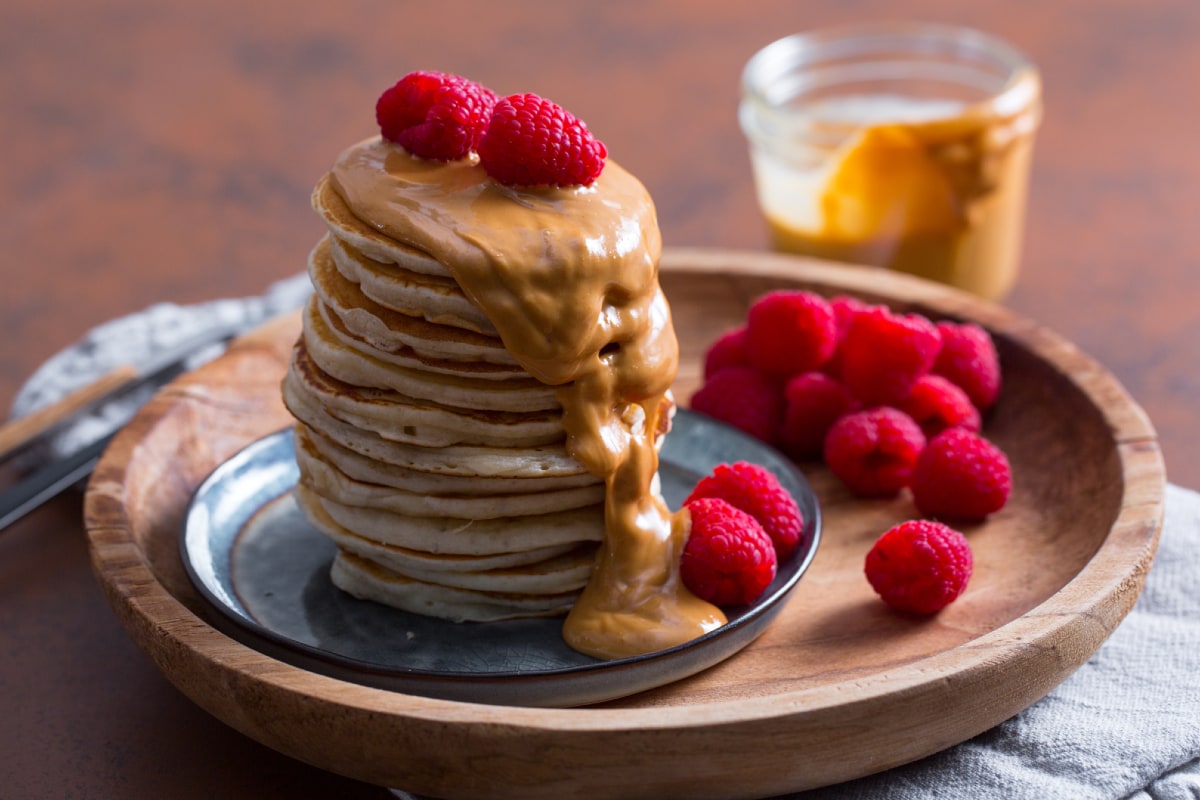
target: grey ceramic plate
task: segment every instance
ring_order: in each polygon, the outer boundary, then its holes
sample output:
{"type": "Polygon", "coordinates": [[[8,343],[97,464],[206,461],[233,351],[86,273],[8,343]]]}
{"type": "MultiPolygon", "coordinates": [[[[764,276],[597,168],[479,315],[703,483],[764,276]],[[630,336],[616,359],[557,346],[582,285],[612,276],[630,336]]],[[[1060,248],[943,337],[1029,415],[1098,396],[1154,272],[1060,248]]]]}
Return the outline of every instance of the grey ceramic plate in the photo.
{"type": "Polygon", "coordinates": [[[802,548],[779,567],[775,580],[753,605],[727,610],[728,624],[685,644],[654,653],[604,662],[571,650],[560,637],[561,618],[487,623],[455,623],[418,616],[356,599],[338,590],[327,576],[336,547],[307,523],[290,494],[298,476],[290,430],[280,431],[252,444],[221,465],[199,486],[187,511],[181,538],[182,561],[200,593],[214,606],[210,621],[229,636],[287,663],[348,681],[407,693],[463,701],[526,706],[574,706],[630,695],[692,675],[738,652],[762,632],[813,559],[821,531],[816,497],[802,474],[784,457],[734,429],[681,409],[661,453],[660,466],[664,498],[676,509],[697,481],[721,462],[750,461],[770,468],[797,499],[807,524],[802,548]]]}

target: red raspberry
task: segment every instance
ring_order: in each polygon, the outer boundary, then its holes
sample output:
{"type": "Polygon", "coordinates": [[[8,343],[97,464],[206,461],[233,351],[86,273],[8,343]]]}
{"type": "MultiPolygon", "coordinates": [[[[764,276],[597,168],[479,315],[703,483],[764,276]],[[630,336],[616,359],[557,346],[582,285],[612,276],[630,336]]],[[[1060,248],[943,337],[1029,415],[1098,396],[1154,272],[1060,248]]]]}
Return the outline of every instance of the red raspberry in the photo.
{"type": "Polygon", "coordinates": [[[826,435],[836,421],[858,405],[846,387],[833,378],[821,372],[808,372],[792,378],[784,387],[785,407],[783,422],[779,440],[781,449],[794,459],[801,460],[820,456],[826,435]]]}
{"type": "Polygon", "coordinates": [[[936,327],[926,318],[917,314],[904,315],[894,314],[885,307],[873,307],[854,316],[841,343],[841,378],[853,394],[866,405],[894,405],[904,401],[919,378],[928,372],[934,363],[940,347],[940,337],[936,327]]]}
{"type": "Polygon", "coordinates": [[[846,295],[837,295],[829,300],[831,308],[834,312],[839,336],[843,335],[856,315],[871,308],[867,303],[852,296],[846,295]]]}
{"type": "Polygon", "coordinates": [[[456,160],[464,157],[479,145],[496,101],[494,93],[479,84],[461,77],[437,72],[413,72],[404,77],[381,95],[376,104],[376,118],[384,138],[399,144],[415,156],[442,161],[456,160]]]}
{"type": "Polygon", "coordinates": [[[751,515],[762,527],[773,544],[778,559],[782,560],[791,556],[799,547],[803,536],[804,522],[802,514],[794,498],[780,483],[776,476],[764,467],[746,462],[718,465],[711,475],[698,482],[684,504],[703,498],[718,498],[751,515]]]}
{"type": "Polygon", "coordinates": [[[939,322],[937,326],[942,338],[942,347],[932,369],[934,373],[941,375],[962,388],[975,406],[982,412],[988,410],[994,403],[999,392],[1002,380],[999,359],[993,340],[986,330],[973,323],[956,324],[949,322],[939,322]]]}
{"type": "Polygon", "coordinates": [[[769,444],[777,442],[783,414],[783,400],[781,388],[774,381],[751,367],[729,367],[714,374],[691,398],[691,407],[695,410],[713,417],[769,444]]]}
{"type": "Polygon", "coordinates": [[[952,602],[965,590],[973,570],[973,555],[967,539],[959,532],[943,524],[927,520],[911,520],[891,528],[878,539],[866,556],[864,570],[869,583],[886,603],[897,610],[919,614],[933,614],[952,602]]]}
{"type": "Polygon", "coordinates": [[[747,313],[750,363],[764,372],[785,376],[806,372],[822,366],[832,354],[837,342],[836,321],[832,310],[825,299],[811,292],[781,290],[768,293],[754,302],[747,313]]]}
{"type": "Polygon", "coordinates": [[[910,484],[915,505],[923,516],[963,520],[980,520],[1006,505],[1012,487],[1011,469],[1006,456],[1000,448],[978,435],[962,429],[951,428],[933,437],[917,459],[910,484]]]}
{"type": "Polygon", "coordinates": [[[686,505],[691,521],[690,533],[681,555],[680,576],[683,583],[697,597],[718,606],[734,606],[749,603],[758,598],[775,577],[777,564],[776,554],[770,540],[758,522],[749,514],[718,498],[701,498],[686,505]]]}
{"type": "Polygon", "coordinates": [[[897,407],[915,419],[928,439],[946,429],[956,427],[978,433],[981,427],[980,413],[961,388],[940,375],[928,374],[921,377],[914,386],[909,396],[897,407]]]}
{"type": "Polygon", "coordinates": [[[707,380],[718,371],[731,366],[749,366],[748,341],[747,327],[743,326],[736,329],[729,331],[716,340],[709,348],[706,353],[704,365],[704,376],[707,380]]]}
{"type": "Polygon", "coordinates": [[[915,462],[925,443],[925,438],[917,424],[903,412],[889,407],[880,407],[848,414],[833,424],[824,442],[824,458],[831,471],[844,482],[853,494],[862,497],[892,497],[909,484],[915,462]]]}
{"type": "Polygon", "coordinates": [[[497,101],[478,151],[481,164],[489,176],[500,183],[512,186],[590,186],[602,172],[607,154],[605,144],[595,139],[584,123],[556,104],[535,94],[528,93],[511,95],[497,101]]]}
{"type": "Polygon", "coordinates": [[[871,306],[854,297],[846,295],[839,295],[830,299],[830,304],[835,316],[838,341],[833,353],[822,369],[827,374],[841,381],[841,370],[842,352],[841,343],[850,324],[858,313],[868,310],[871,306]]]}

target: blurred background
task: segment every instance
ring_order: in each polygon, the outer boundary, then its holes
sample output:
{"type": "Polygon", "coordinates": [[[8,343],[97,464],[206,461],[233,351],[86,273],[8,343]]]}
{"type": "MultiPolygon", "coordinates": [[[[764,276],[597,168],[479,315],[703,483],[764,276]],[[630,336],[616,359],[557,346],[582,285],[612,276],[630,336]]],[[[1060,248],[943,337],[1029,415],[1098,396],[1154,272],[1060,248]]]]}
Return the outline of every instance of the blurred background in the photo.
{"type": "Polygon", "coordinates": [[[1194,130],[1200,108],[1200,6],[1191,0],[1015,2],[938,0],[720,3],[714,2],[509,3],[289,2],[157,4],[134,0],[6,0],[0,36],[0,188],[0,232],[7,247],[0,313],[23,337],[0,341],[0,408],[37,364],[102,321],[161,300],[185,302],[260,292],[270,281],[298,272],[321,227],[307,205],[310,187],[344,145],[374,133],[373,104],[380,91],[408,70],[433,69],[462,73],[505,93],[531,90],[557,101],[587,122],[614,157],[641,178],[656,198],[665,244],[764,249],[768,240],[756,207],[746,147],[736,120],[740,69],[756,49],[787,33],[861,20],[906,19],[961,23],[1004,37],[1029,54],[1042,70],[1046,112],[1036,145],[1022,276],[1007,303],[1098,356],[1144,402],[1166,441],[1171,478],[1200,485],[1200,462],[1174,433],[1192,430],[1200,317],[1184,301],[1197,297],[1200,227],[1191,222],[1200,197],[1200,159],[1195,156],[1194,130]]]}
{"type": "Polygon", "coordinates": [[[373,133],[373,103],[382,89],[413,68],[465,73],[503,93],[535,90],[584,118],[616,159],[640,177],[656,199],[666,244],[763,249],[768,241],[755,205],[746,147],[736,121],[740,68],[756,49],[787,33],[866,19],[908,19],[961,23],[1004,37],[1028,53],[1043,71],[1046,113],[1036,146],[1022,277],[1007,304],[1055,329],[1104,361],[1145,405],[1164,436],[1171,478],[1200,485],[1200,462],[1174,433],[1192,430],[1200,317],[1183,301],[1197,297],[1200,227],[1191,222],[1200,200],[1200,160],[1195,154],[1200,58],[1200,6],[1190,0],[1017,2],[940,0],[719,3],[713,2],[510,3],[294,2],[164,4],[130,0],[6,0],[0,30],[0,188],[0,235],[7,246],[0,314],[24,336],[0,340],[0,408],[39,363],[98,323],[160,300],[187,302],[259,292],[271,281],[298,271],[321,228],[308,206],[309,188],[344,145],[373,133]]]}

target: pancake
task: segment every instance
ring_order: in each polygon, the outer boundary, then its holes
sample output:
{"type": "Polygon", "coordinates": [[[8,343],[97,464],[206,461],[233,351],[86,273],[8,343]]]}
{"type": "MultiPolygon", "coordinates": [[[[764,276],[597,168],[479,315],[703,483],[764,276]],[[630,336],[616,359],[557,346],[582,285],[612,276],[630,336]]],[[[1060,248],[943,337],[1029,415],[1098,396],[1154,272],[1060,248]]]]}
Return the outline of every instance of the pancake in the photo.
{"type": "MultiPolygon", "coordinates": [[[[296,448],[305,450],[350,477],[360,481],[394,487],[405,491],[458,496],[517,494],[600,485],[603,481],[587,472],[548,471],[522,476],[460,474],[413,469],[361,454],[324,437],[304,424],[295,426],[296,448]]],[[[523,457],[527,461],[541,458],[541,453],[527,450],[523,457]]]]}
{"type": "Polygon", "coordinates": [[[433,323],[463,328],[494,336],[498,335],[494,326],[478,306],[469,300],[453,278],[410,271],[396,264],[385,264],[369,258],[345,243],[335,239],[331,243],[331,256],[341,276],[358,285],[366,297],[387,308],[411,316],[421,317],[433,323]]]}
{"type": "Polygon", "coordinates": [[[358,286],[341,275],[332,260],[330,240],[326,236],[309,255],[308,270],[316,294],[327,309],[337,316],[345,330],[386,353],[413,350],[417,357],[442,360],[480,362],[503,365],[527,375],[497,337],[460,328],[432,323],[420,317],[402,314],[379,304],[364,295],[358,286]]]}
{"type": "Polygon", "coordinates": [[[329,415],[302,396],[295,396],[290,390],[290,383],[285,380],[283,398],[288,408],[300,423],[354,452],[382,463],[437,475],[495,478],[524,478],[576,476],[587,473],[585,468],[566,452],[563,443],[526,447],[496,447],[463,445],[429,448],[386,440],[372,432],[356,428],[329,415]]]}
{"type": "Polygon", "coordinates": [[[410,271],[424,274],[446,276],[451,275],[442,264],[428,254],[390,238],[358,219],[335,189],[330,175],[326,174],[317,184],[312,194],[312,205],[325,222],[332,236],[346,243],[373,260],[387,264],[396,264],[410,271]]]}
{"type": "Polygon", "coordinates": [[[324,430],[318,419],[305,413],[306,408],[315,407],[336,419],[360,429],[370,431],[387,440],[432,447],[467,444],[507,447],[537,446],[561,442],[564,437],[560,413],[553,411],[523,413],[500,411],[478,411],[453,407],[411,397],[395,391],[356,386],[336,379],[320,370],[309,357],[302,338],[296,345],[283,385],[284,402],[292,413],[318,430],[324,430]]]}
{"type": "Polygon", "coordinates": [[[486,622],[529,617],[565,615],[574,602],[579,592],[546,595],[513,593],[485,592],[437,585],[402,576],[342,549],[335,558],[331,570],[331,578],[334,584],[353,596],[387,605],[413,613],[461,622],[486,622]]]}
{"type": "Polygon", "coordinates": [[[477,360],[447,359],[424,356],[414,348],[404,344],[389,344],[381,347],[378,343],[352,332],[334,310],[326,302],[318,302],[316,306],[319,314],[333,337],[343,346],[371,356],[387,363],[411,369],[424,370],[436,374],[466,376],[476,380],[491,380],[496,381],[530,379],[530,374],[516,364],[501,364],[477,360]]]}
{"type": "Polygon", "coordinates": [[[414,565],[406,558],[396,558],[401,549],[378,544],[354,535],[339,532],[329,535],[340,548],[398,575],[436,585],[481,591],[546,595],[576,592],[582,589],[591,573],[595,556],[595,545],[579,545],[564,552],[526,565],[503,566],[488,569],[457,571],[435,569],[426,571],[414,565]]]}
{"type": "Polygon", "coordinates": [[[303,479],[296,491],[297,504],[306,509],[316,504],[340,527],[371,541],[428,554],[443,555],[478,556],[523,552],[557,546],[601,541],[603,532],[603,511],[599,505],[550,514],[516,518],[473,520],[459,518],[410,516],[377,509],[346,506],[315,493],[303,479]]]}
{"type": "MultiPolygon", "coordinates": [[[[399,573],[407,577],[442,586],[485,592],[498,592],[508,594],[555,595],[578,592],[584,587],[594,567],[596,544],[587,544],[578,546],[560,555],[527,565],[499,568],[475,572],[436,572],[424,573],[418,570],[399,573]]],[[[370,559],[386,569],[385,563],[376,559],[370,559]]]]}
{"type": "Polygon", "coordinates": [[[483,557],[433,556],[375,542],[348,531],[325,517],[319,529],[333,540],[339,548],[376,564],[391,572],[428,583],[487,592],[542,594],[557,594],[581,590],[594,565],[596,543],[587,543],[483,557]]]}
{"type": "Polygon", "coordinates": [[[302,476],[301,482],[323,498],[327,498],[347,507],[383,510],[411,516],[445,516],[477,521],[510,517],[550,514],[598,504],[604,500],[604,485],[599,483],[591,486],[534,492],[468,496],[460,495],[440,495],[405,491],[396,487],[356,480],[325,461],[313,450],[299,446],[295,452],[302,476]]]}
{"type": "Polygon", "coordinates": [[[360,387],[394,390],[414,399],[436,400],[439,404],[474,410],[528,412],[560,408],[555,389],[530,377],[504,381],[477,380],[472,378],[403,367],[383,361],[367,353],[347,347],[333,334],[318,310],[319,299],[312,296],[301,314],[306,351],[315,365],[328,375],[340,381],[360,387]]]}
{"type": "Polygon", "coordinates": [[[325,509],[321,500],[304,487],[299,485],[294,494],[297,504],[309,517],[315,528],[342,547],[377,562],[391,570],[403,573],[418,572],[423,574],[480,572],[533,564],[555,558],[582,546],[587,547],[595,545],[568,543],[514,552],[478,555],[448,554],[433,554],[375,541],[351,531],[336,522],[325,509]]]}

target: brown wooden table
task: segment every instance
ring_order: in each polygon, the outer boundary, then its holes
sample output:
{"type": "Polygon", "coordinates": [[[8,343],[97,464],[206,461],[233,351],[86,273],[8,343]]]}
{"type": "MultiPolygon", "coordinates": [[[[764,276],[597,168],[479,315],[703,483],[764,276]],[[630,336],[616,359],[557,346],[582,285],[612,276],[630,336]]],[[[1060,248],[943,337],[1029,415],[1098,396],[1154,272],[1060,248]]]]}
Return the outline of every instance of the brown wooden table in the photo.
{"type": "MultiPolygon", "coordinates": [[[[1044,71],[1047,114],[1037,144],[1023,272],[1008,305],[1060,332],[1107,366],[1145,407],[1160,432],[1171,481],[1200,487],[1197,416],[1200,277],[1200,162],[1195,144],[1200,56],[1200,6],[1189,0],[1064,0],[1051,4],[938,0],[717,3],[624,2],[588,5],[514,2],[492,4],[209,0],[201,4],[150,3],[145,0],[8,0],[0,27],[0,240],[5,244],[0,301],[0,406],[5,407],[36,366],[98,323],[163,300],[185,303],[261,292],[272,281],[298,272],[322,227],[307,205],[310,186],[344,145],[373,133],[373,103],[381,90],[410,69],[442,69],[477,78],[503,93],[535,90],[577,113],[655,196],[666,244],[763,249],[767,238],[755,204],[746,151],[735,117],[740,67],[757,48],[789,32],[868,18],[909,18],[970,24],[1010,39],[1029,53],[1044,71]]],[[[271,752],[211,719],[168,684],[124,635],[91,577],[77,497],[67,495],[0,535],[0,797],[385,797],[385,790],[330,775],[271,752]]]]}

